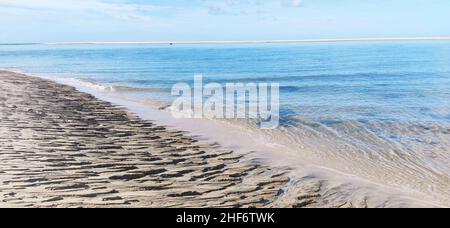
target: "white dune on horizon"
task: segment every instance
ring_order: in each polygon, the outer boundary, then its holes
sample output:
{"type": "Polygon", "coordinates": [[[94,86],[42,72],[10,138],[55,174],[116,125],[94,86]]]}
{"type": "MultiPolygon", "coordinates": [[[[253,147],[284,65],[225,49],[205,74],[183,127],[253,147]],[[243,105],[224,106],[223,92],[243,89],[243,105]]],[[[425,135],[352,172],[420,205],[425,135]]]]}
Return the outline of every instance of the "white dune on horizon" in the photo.
{"type": "Polygon", "coordinates": [[[126,42],[128,41],[108,42],[97,41],[87,42],[61,42],[43,43],[49,45],[66,45],[89,44],[166,44],[206,44],[249,44],[272,43],[308,43],[331,42],[370,42],[393,41],[422,41],[445,40],[450,40],[450,37],[389,37],[387,38],[336,38],[314,39],[287,40],[247,40],[225,41],[146,41],[126,42]]]}

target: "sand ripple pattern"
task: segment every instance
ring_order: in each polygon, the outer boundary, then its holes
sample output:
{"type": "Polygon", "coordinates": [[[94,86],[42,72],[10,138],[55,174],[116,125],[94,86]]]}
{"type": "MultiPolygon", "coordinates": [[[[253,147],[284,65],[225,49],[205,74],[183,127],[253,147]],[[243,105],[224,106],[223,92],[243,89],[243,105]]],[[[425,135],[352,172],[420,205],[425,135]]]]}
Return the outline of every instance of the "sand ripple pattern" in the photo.
{"type": "Polygon", "coordinates": [[[108,103],[96,99],[90,95],[78,92],[72,88],[39,79],[9,74],[1,73],[0,112],[1,123],[0,128],[0,206],[39,207],[109,207],[114,206],[155,207],[263,207],[273,202],[289,179],[279,170],[271,170],[254,160],[243,161],[242,157],[214,145],[204,144],[179,132],[167,130],[163,127],[141,120],[129,113],[108,103]]]}

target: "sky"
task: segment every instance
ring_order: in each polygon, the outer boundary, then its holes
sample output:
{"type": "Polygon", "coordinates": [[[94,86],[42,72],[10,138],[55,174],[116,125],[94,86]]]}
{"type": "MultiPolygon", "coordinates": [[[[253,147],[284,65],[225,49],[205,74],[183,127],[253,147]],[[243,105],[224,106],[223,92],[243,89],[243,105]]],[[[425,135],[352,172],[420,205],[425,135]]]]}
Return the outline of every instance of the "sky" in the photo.
{"type": "Polygon", "coordinates": [[[450,0],[444,0],[0,0],[0,43],[23,42],[64,42],[99,41],[195,41],[218,40],[275,40],[329,38],[362,38],[436,36],[450,36],[450,0]]]}

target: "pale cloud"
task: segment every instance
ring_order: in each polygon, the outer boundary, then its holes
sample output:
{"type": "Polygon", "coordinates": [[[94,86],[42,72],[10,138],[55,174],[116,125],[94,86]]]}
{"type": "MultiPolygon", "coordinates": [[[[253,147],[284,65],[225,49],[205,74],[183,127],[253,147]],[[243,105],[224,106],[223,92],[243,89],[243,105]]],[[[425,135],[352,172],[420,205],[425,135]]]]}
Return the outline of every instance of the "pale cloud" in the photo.
{"type": "Polygon", "coordinates": [[[164,9],[162,8],[164,7],[147,4],[114,3],[109,3],[98,0],[0,0],[0,9],[3,9],[3,12],[22,13],[36,12],[43,13],[60,13],[62,12],[67,14],[102,15],[121,20],[151,20],[151,13],[164,9]]]}
{"type": "Polygon", "coordinates": [[[280,6],[287,7],[291,7],[295,8],[302,7],[304,3],[304,0],[280,0],[276,1],[258,0],[226,0],[220,1],[208,0],[204,0],[209,6],[209,15],[217,15],[221,16],[228,15],[228,16],[232,15],[236,16],[237,15],[256,14],[260,15],[270,11],[266,9],[275,9],[274,7],[280,6]]]}
{"type": "MultiPolygon", "coordinates": [[[[0,0],[0,12],[21,14],[30,13],[30,11],[42,13],[64,13],[70,15],[85,15],[104,16],[121,20],[132,20],[149,21],[153,19],[153,14],[158,13],[168,15],[174,13],[179,14],[189,15],[195,12],[201,12],[202,8],[192,9],[183,9],[178,7],[165,5],[160,5],[145,3],[132,3],[124,1],[116,2],[101,0],[0,0]]],[[[228,16],[249,15],[261,15],[266,13],[275,6],[280,2],[282,6],[299,7],[303,5],[303,0],[280,0],[276,1],[258,0],[201,0],[198,2],[203,2],[203,9],[210,15],[228,16]]]]}
{"type": "Polygon", "coordinates": [[[294,7],[299,7],[303,6],[303,0],[291,0],[291,5],[294,7]]]}

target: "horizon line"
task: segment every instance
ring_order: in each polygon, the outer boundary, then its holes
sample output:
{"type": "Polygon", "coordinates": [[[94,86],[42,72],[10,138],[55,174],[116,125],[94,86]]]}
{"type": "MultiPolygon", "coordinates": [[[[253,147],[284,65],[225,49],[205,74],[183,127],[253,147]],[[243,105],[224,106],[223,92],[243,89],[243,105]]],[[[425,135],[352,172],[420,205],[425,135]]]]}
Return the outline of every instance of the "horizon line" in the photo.
{"type": "Polygon", "coordinates": [[[257,44],[284,43],[315,43],[348,42],[369,42],[392,41],[431,41],[446,40],[450,40],[450,36],[437,36],[433,37],[396,37],[374,38],[335,38],[313,39],[285,40],[244,40],[228,41],[224,40],[220,41],[89,41],[67,42],[41,42],[13,43],[0,43],[0,45],[87,45],[91,44],[104,45],[137,44],[146,44],[163,45],[167,45],[200,44],[257,44]]]}

